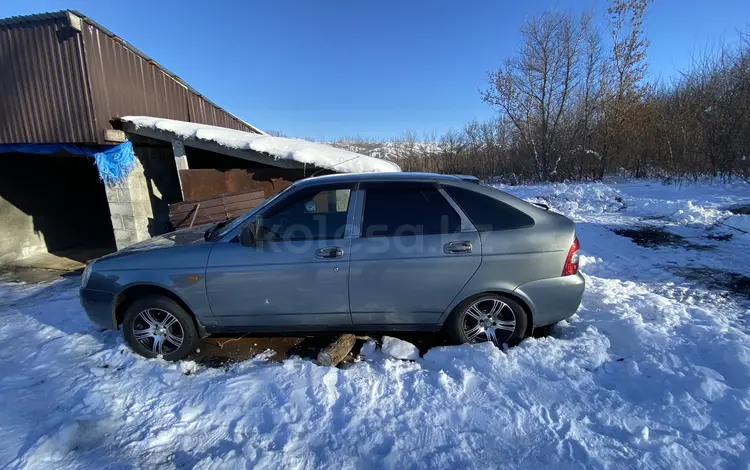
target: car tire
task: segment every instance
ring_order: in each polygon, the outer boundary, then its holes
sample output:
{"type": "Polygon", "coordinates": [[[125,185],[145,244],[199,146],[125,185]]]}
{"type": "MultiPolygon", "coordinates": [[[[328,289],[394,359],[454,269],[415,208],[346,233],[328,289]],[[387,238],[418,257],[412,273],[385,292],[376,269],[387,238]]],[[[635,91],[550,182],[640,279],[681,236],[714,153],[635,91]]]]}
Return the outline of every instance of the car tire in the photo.
{"type": "Polygon", "coordinates": [[[140,355],[149,358],[160,357],[168,361],[177,361],[183,359],[198,348],[199,336],[194,318],[178,304],[169,298],[161,296],[150,296],[137,299],[126,309],[122,326],[125,339],[133,350],[140,355]]]}
{"type": "Polygon", "coordinates": [[[514,346],[521,342],[526,336],[528,323],[528,316],[522,306],[511,298],[497,294],[487,293],[467,299],[457,306],[448,318],[445,324],[445,331],[450,341],[454,344],[476,343],[489,341],[493,332],[495,336],[493,342],[498,345],[514,346]]]}

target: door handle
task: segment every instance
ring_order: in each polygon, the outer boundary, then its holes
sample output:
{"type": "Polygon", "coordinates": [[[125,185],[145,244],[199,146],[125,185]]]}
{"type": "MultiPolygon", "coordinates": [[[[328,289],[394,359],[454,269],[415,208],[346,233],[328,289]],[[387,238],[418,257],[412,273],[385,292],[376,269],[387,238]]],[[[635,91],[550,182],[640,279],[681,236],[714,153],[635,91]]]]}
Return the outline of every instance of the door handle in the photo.
{"type": "Polygon", "coordinates": [[[445,244],[444,248],[444,252],[448,254],[460,254],[471,253],[472,249],[472,245],[470,241],[457,241],[445,244]]]}
{"type": "Polygon", "coordinates": [[[339,247],[327,247],[316,250],[316,258],[321,259],[335,259],[342,258],[344,254],[344,250],[339,247]]]}

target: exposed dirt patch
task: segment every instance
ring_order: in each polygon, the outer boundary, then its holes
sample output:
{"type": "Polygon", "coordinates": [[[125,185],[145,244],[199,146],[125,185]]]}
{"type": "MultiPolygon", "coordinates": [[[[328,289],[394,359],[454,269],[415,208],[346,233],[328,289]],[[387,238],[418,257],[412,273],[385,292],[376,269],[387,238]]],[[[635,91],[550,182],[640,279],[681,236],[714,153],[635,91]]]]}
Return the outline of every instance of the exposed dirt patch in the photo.
{"type": "Polygon", "coordinates": [[[623,228],[613,229],[614,233],[629,238],[635,243],[640,246],[649,248],[668,247],[679,247],[693,250],[706,251],[715,249],[714,245],[703,245],[691,243],[682,236],[672,233],[664,229],[655,227],[635,227],[631,228],[623,228]]]}
{"type": "Polygon", "coordinates": [[[221,335],[207,337],[201,341],[198,351],[189,358],[203,365],[211,367],[223,367],[233,363],[250,359],[269,350],[273,353],[268,359],[274,361],[281,361],[295,355],[308,358],[314,358],[319,350],[330,342],[331,338],[326,336],[308,337],[275,336],[255,337],[249,337],[245,335],[221,335]]]}
{"type": "Polygon", "coordinates": [[[681,246],[685,241],[683,237],[671,233],[665,230],[658,228],[621,228],[612,230],[617,234],[629,238],[635,243],[640,246],[651,248],[662,246],[681,246]]]}
{"type": "Polygon", "coordinates": [[[733,234],[731,233],[727,233],[725,234],[710,234],[706,236],[706,238],[712,240],[726,242],[724,241],[729,241],[733,238],[733,234]]]}
{"type": "Polygon", "coordinates": [[[0,265],[0,282],[10,282],[15,283],[19,282],[31,284],[45,284],[60,279],[76,277],[81,275],[82,270],[70,271],[31,267],[22,267],[10,265],[0,265]]]}
{"type": "MultiPolygon", "coordinates": [[[[217,368],[226,367],[234,363],[250,359],[267,351],[273,352],[268,359],[272,361],[282,361],[293,356],[297,356],[308,359],[316,359],[318,352],[334,341],[337,335],[321,335],[298,337],[282,336],[249,337],[245,335],[229,335],[213,336],[203,339],[199,347],[200,351],[193,354],[189,359],[193,360],[204,366],[217,368]]],[[[392,332],[387,334],[410,342],[416,346],[423,355],[433,347],[447,345],[445,336],[440,333],[423,332],[405,333],[392,332]]],[[[341,362],[345,364],[354,360],[368,336],[374,339],[380,343],[383,334],[357,334],[358,338],[350,354],[341,362]]]]}
{"type": "Polygon", "coordinates": [[[750,204],[742,204],[740,205],[736,205],[728,207],[726,209],[734,214],[739,215],[750,215],[750,204]]]}
{"type": "Polygon", "coordinates": [[[750,298],[750,277],[737,273],[715,269],[704,267],[669,267],[668,269],[676,274],[689,280],[695,281],[705,285],[710,288],[723,290],[750,298]]]}

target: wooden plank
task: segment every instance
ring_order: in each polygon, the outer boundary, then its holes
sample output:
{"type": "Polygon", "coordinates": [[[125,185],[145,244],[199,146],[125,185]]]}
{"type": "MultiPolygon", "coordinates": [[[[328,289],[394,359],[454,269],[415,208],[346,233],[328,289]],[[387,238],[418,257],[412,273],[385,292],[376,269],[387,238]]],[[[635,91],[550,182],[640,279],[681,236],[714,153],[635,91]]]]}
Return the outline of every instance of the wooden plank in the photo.
{"type": "MultiPolygon", "coordinates": [[[[198,215],[196,216],[194,224],[198,224],[213,221],[218,221],[223,220],[227,217],[226,213],[214,214],[204,214],[198,213],[198,215]]],[[[170,219],[175,226],[179,225],[181,226],[189,223],[193,216],[187,216],[178,218],[170,219]]]]}
{"type": "Polygon", "coordinates": [[[223,207],[224,203],[222,198],[214,198],[210,199],[201,201],[194,201],[181,203],[171,204],[169,207],[171,213],[189,212],[196,205],[194,204],[200,203],[202,208],[223,207]]]}
{"type": "MultiPolygon", "coordinates": [[[[254,201],[231,204],[226,206],[218,206],[206,208],[204,207],[203,203],[200,203],[200,212],[206,214],[214,215],[229,212],[234,212],[238,210],[245,212],[259,205],[263,200],[254,201]]],[[[176,217],[190,217],[194,211],[192,210],[170,211],[169,215],[170,219],[176,217]]]]}
{"type": "Polygon", "coordinates": [[[168,208],[170,214],[185,213],[192,211],[198,203],[176,203],[174,204],[170,204],[168,208]]]}
{"type": "Polygon", "coordinates": [[[190,227],[193,227],[200,209],[201,204],[199,203],[197,204],[196,204],[190,224],[190,227]]]}
{"type": "Polygon", "coordinates": [[[236,211],[231,211],[227,213],[228,217],[237,217],[242,215],[246,213],[248,211],[244,210],[238,210],[236,211]]]}
{"type": "MultiPolygon", "coordinates": [[[[200,212],[203,213],[214,215],[217,213],[224,213],[225,211],[224,207],[222,206],[211,208],[204,208],[201,203],[200,212]]],[[[169,216],[170,218],[181,217],[191,217],[194,211],[170,212],[169,216]]]]}
{"type": "MultiPolygon", "coordinates": [[[[181,215],[187,214],[193,212],[194,209],[197,203],[191,204],[186,206],[180,207],[170,207],[169,214],[172,215],[181,215]]],[[[213,206],[213,207],[209,205],[208,208],[206,203],[201,203],[201,210],[207,210],[217,208],[223,208],[223,205],[213,206]]]]}
{"type": "MultiPolygon", "coordinates": [[[[195,219],[199,219],[202,217],[208,217],[213,219],[218,218],[222,219],[222,218],[226,217],[226,211],[222,210],[218,211],[198,211],[195,219]]],[[[175,221],[176,220],[180,221],[188,219],[192,219],[195,212],[192,212],[184,214],[173,214],[169,216],[169,220],[175,221]]]]}
{"type": "Polygon", "coordinates": [[[207,211],[202,209],[198,203],[196,210],[194,210],[189,212],[173,213],[169,215],[170,220],[174,226],[180,226],[192,220],[196,221],[193,223],[199,223],[202,218],[207,218],[225,217],[225,212],[222,207],[207,211]]]}
{"type": "Polygon", "coordinates": [[[218,222],[224,220],[224,218],[214,218],[204,217],[200,217],[196,219],[195,225],[199,225],[218,222]]]}
{"type": "MultiPolygon", "coordinates": [[[[224,205],[205,207],[204,203],[199,203],[201,204],[200,211],[203,213],[220,213],[225,211],[225,209],[224,205]]],[[[181,214],[184,212],[178,212],[180,213],[175,213],[177,214],[181,214]]]]}
{"type": "Polygon", "coordinates": [[[256,205],[265,200],[264,191],[253,191],[245,194],[238,194],[227,196],[221,196],[214,198],[206,199],[199,201],[189,201],[170,205],[169,208],[170,213],[182,213],[191,211],[195,205],[195,204],[200,203],[202,209],[224,206],[224,205],[236,203],[247,202],[256,205]]]}
{"type": "Polygon", "coordinates": [[[185,222],[191,217],[195,218],[197,214],[201,204],[196,204],[192,206],[191,211],[176,214],[170,212],[169,217],[170,221],[174,227],[178,227],[183,226],[185,222]]]}
{"type": "Polygon", "coordinates": [[[169,217],[172,224],[175,228],[181,228],[221,221],[227,218],[241,215],[261,204],[265,199],[265,192],[261,189],[240,193],[236,193],[219,196],[198,201],[191,201],[173,204],[169,206],[169,217]]]}
{"type": "Polygon", "coordinates": [[[224,207],[226,211],[233,211],[239,209],[249,210],[260,205],[263,201],[263,199],[259,199],[252,201],[245,201],[237,203],[232,204],[228,204],[224,207]]]}
{"type": "Polygon", "coordinates": [[[259,199],[265,199],[264,190],[256,190],[245,193],[224,195],[223,197],[226,203],[233,203],[252,200],[259,199]]]}
{"type": "MultiPolygon", "coordinates": [[[[198,215],[193,224],[195,226],[222,221],[226,217],[205,217],[198,215]]],[[[176,230],[177,229],[185,228],[189,227],[190,219],[189,217],[181,220],[173,220],[172,223],[176,230]]]]}

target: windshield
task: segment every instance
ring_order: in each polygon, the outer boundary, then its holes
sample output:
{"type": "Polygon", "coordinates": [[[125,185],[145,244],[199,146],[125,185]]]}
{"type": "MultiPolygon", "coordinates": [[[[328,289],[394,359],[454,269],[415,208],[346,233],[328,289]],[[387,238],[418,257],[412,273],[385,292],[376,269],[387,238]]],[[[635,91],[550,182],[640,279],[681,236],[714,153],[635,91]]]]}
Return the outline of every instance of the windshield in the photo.
{"type": "Polygon", "coordinates": [[[229,233],[241,225],[262,209],[277,199],[283,194],[289,191],[294,185],[290,185],[270,198],[266,199],[263,203],[244,214],[236,218],[211,237],[213,239],[217,239],[222,237],[229,233]]]}

